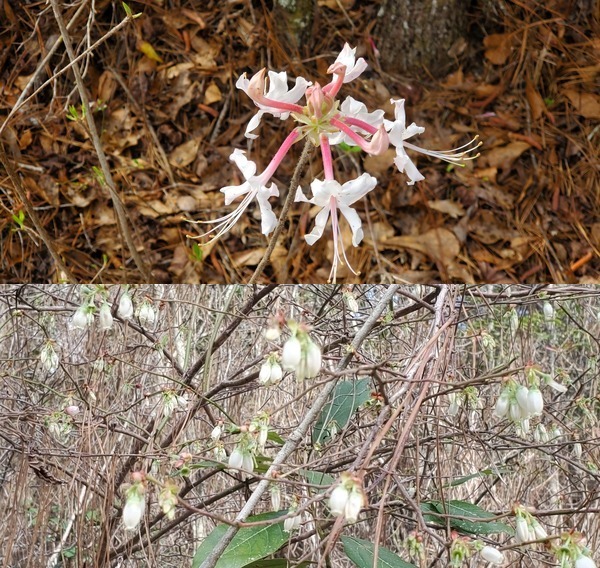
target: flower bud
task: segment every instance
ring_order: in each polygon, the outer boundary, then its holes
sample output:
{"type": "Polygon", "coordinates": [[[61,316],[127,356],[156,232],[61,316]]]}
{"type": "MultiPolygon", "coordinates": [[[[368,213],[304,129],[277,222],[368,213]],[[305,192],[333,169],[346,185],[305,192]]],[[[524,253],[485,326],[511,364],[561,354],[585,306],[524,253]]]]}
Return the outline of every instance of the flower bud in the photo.
{"type": "Polygon", "coordinates": [[[265,361],[262,365],[259,373],[258,380],[260,384],[265,385],[269,384],[271,378],[272,366],[269,361],[265,361]]]}
{"type": "Polygon", "coordinates": [[[543,397],[539,388],[537,387],[533,387],[529,390],[527,404],[528,410],[530,415],[534,416],[542,414],[544,405],[543,397]]]}
{"type": "Polygon", "coordinates": [[[552,304],[546,301],[543,305],[543,309],[544,317],[545,321],[552,321],[554,318],[554,314],[555,312],[553,307],[552,304]]]}
{"type": "Polygon", "coordinates": [[[143,492],[143,487],[139,486],[139,487],[134,486],[129,491],[126,503],[123,509],[123,524],[127,530],[135,530],[141,521],[145,508],[145,500],[143,492]]]}
{"type": "Polygon", "coordinates": [[[278,326],[276,327],[270,327],[265,330],[264,335],[265,339],[269,341],[276,341],[280,336],[280,330],[278,326]]]}
{"type": "Polygon", "coordinates": [[[239,446],[236,446],[229,456],[228,464],[230,468],[235,469],[241,469],[243,465],[244,455],[242,451],[239,446]]]}
{"type": "Polygon", "coordinates": [[[509,411],[509,416],[511,420],[515,422],[519,421],[522,417],[522,411],[519,405],[516,401],[515,402],[514,400],[510,402],[509,411]]]}
{"type": "Polygon", "coordinates": [[[50,374],[54,373],[58,369],[59,363],[59,358],[53,347],[49,341],[42,349],[40,353],[40,359],[43,366],[50,374]]]}
{"type": "Polygon", "coordinates": [[[85,330],[90,323],[90,316],[93,322],[93,316],[88,310],[88,305],[81,305],[76,311],[72,317],[71,322],[71,328],[85,330]]]}
{"type": "Polygon", "coordinates": [[[289,533],[293,530],[297,529],[300,525],[300,515],[297,515],[293,517],[286,518],[284,522],[284,531],[289,533]]]}
{"type": "Polygon", "coordinates": [[[79,407],[75,405],[71,405],[65,408],[65,413],[70,416],[74,416],[78,414],[80,411],[79,407]]]}
{"type": "Polygon", "coordinates": [[[567,391],[567,387],[557,382],[551,378],[548,378],[546,381],[547,386],[549,386],[559,393],[563,393],[567,391]]]}
{"type": "Polygon", "coordinates": [[[274,511],[279,511],[281,506],[281,493],[280,489],[279,484],[275,483],[276,484],[271,484],[270,488],[271,504],[274,511]]]}
{"type": "Polygon", "coordinates": [[[314,378],[320,373],[322,359],[321,354],[321,350],[319,346],[314,342],[310,341],[306,349],[305,358],[306,363],[304,376],[307,378],[314,378]]]}
{"type": "Polygon", "coordinates": [[[536,520],[538,519],[534,519],[531,526],[532,526],[535,538],[532,540],[543,539],[548,538],[548,534],[544,527],[536,520]]]}
{"type": "Polygon", "coordinates": [[[283,372],[281,367],[279,363],[275,362],[273,362],[271,366],[271,374],[269,384],[276,384],[280,382],[281,381],[283,376],[283,372]]]}
{"type": "Polygon", "coordinates": [[[525,542],[529,540],[529,525],[525,518],[519,515],[516,520],[516,538],[518,543],[525,542]]]}
{"type": "Polygon", "coordinates": [[[521,410],[522,417],[526,418],[530,414],[529,410],[528,401],[528,397],[529,391],[527,387],[522,385],[518,385],[516,392],[516,400],[521,410]]]}
{"type": "Polygon", "coordinates": [[[155,322],[156,316],[154,309],[148,302],[144,302],[140,307],[138,311],[138,317],[140,324],[145,325],[151,326],[155,322]]]}
{"type": "Polygon", "coordinates": [[[508,412],[509,407],[510,403],[510,397],[508,392],[505,389],[500,395],[494,409],[494,415],[498,418],[503,418],[508,412]]]}
{"type": "Polygon", "coordinates": [[[211,433],[211,437],[213,441],[218,441],[220,438],[222,434],[223,426],[222,422],[218,422],[216,426],[213,429],[211,433]]]}
{"type": "Polygon", "coordinates": [[[361,510],[365,504],[365,500],[362,488],[355,486],[351,491],[348,497],[345,509],[345,514],[346,520],[350,523],[355,523],[357,520],[361,510]]]}
{"type": "Polygon", "coordinates": [[[127,292],[124,292],[120,298],[117,313],[118,316],[123,319],[130,319],[133,315],[134,310],[133,309],[133,304],[131,298],[127,292]]]}
{"type": "Polygon", "coordinates": [[[300,342],[296,336],[291,336],[286,342],[283,347],[281,362],[283,369],[291,371],[296,369],[300,363],[302,358],[302,350],[300,342]]]}
{"type": "Polygon", "coordinates": [[[111,329],[113,325],[113,318],[111,312],[110,306],[106,302],[100,307],[99,314],[99,326],[101,331],[107,331],[111,329]]]}
{"type": "Polygon", "coordinates": [[[594,561],[590,557],[581,555],[583,556],[578,557],[575,563],[575,568],[596,568],[596,565],[594,561]]]}
{"type": "Polygon", "coordinates": [[[487,561],[493,564],[502,564],[504,561],[504,555],[497,549],[491,546],[484,546],[480,553],[481,557],[487,561]]]}
{"type": "Polygon", "coordinates": [[[349,493],[347,489],[342,485],[337,485],[333,491],[329,499],[328,503],[331,513],[336,516],[343,515],[349,498],[349,493]]]}

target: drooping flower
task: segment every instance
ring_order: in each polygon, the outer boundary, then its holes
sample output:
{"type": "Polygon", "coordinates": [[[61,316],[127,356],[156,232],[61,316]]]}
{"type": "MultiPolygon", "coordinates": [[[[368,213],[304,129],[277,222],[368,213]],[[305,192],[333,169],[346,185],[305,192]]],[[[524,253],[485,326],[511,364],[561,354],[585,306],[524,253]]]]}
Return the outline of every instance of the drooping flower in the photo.
{"type": "Polygon", "coordinates": [[[312,83],[301,77],[297,77],[293,88],[289,89],[286,71],[280,72],[268,71],[268,89],[266,84],[264,68],[250,79],[246,78],[246,73],[242,74],[236,82],[236,87],[244,91],[253,101],[260,110],[254,116],[247,125],[245,136],[253,140],[258,136],[252,133],[260,124],[263,114],[268,113],[285,121],[293,111],[301,111],[302,107],[294,104],[304,96],[307,88],[312,83]]]}
{"type": "Polygon", "coordinates": [[[134,310],[132,301],[130,296],[128,292],[124,292],[120,298],[117,313],[118,316],[123,319],[129,319],[133,316],[134,310]]]}
{"type": "Polygon", "coordinates": [[[296,201],[305,201],[323,208],[316,216],[314,229],[309,234],[305,235],[305,240],[311,246],[322,236],[329,217],[331,216],[332,222],[334,253],[330,277],[335,283],[338,264],[344,260],[351,271],[356,274],[349,264],[341,238],[341,230],[339,224],[338,210],[346,219],[352,231],[352,243],[356,248],[363,239],[362,223],[357,211],[350,206],[363,197],[375,187],[377,180],[366,172],[360,176],[341,185],[335,180],[314,180],[311,185],[313,195],[311,199],[306,198],[299,187],[296,197],[296,201]]]}
{"type": "Polygon", "coordinates": [[[579,556],[575,562],[575,568],[596,568],[596,564],[593,559],[587,556],[579,556]]]}
{"type": "Polygon", "coordinates": [[[47,342],[42,349],[40,353],[40,358],[42,365],[48,372],[48,373],[52,374],[58,369],[59,363],[59,359],[58,355],[54,349],[51,342],[47,342]]]}
{"type": "Polygon", "coordinates": [[[347,521],[355,524],[362,509],[366,504],[366,496],[360,478],[349,473],[345,472],[341,474],[339,483],[333,490],[330,496],[328,503],[331,513],[337,516],[344,516],[347,521]]]}
{"type": "Polygon", "coordinates": [[[504,561],[504,555],[499,550],[494,547],[487,545],[482,548],[480,552],[481,557],[487,561],[493,564],[502,564],[504,561]]]}
{"type": "MultiPolygon", "coordinates": [[[[340,109],[341,112],[340,119],[347,123],[359,134],[373,134],[373,129],[377,129],[383,124],[385,111],[380,109],[369,112],[365,104],[356,100],[349,95],[342,103],[340,109]],[[361,123],[371,126],[368,130],[360,127],[361,123]]],[[[330,134],[329,139],[331,145],[335,145],[344,142],[349,145],[356,145],[355,141],[342,131],[330,134]]]]}
{"type": "Polygon", "coordinates": [[[156,313],[152,305],[148,302],[143,302],[138,309],[138,317],[139,321],[142,325],[146,325],[150,326],[153,325],[156,319],[156,313]]]}
{"type": "Polygon", "coordinates": [[[111,329],[113,325],[113,319],[110,307],[108,303],[104,302],[100,308],[99,313],[99,326],[101,331],[107,331],[111,329]]]}
{"type": "Polygon", "coordinates": [[[88,326],[92,325],[93,321],[93,315],[94,307],[88,304],[83,304],[85,305],[80,306],[73,315],[71,321],[71,327],[75,329],[85,330],[88,326]]]}

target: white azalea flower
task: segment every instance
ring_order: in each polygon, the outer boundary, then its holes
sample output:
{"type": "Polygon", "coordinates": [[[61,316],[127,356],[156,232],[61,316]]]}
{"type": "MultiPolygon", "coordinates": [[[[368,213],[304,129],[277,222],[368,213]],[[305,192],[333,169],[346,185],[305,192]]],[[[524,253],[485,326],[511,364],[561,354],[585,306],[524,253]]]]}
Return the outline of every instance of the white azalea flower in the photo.
{"type": "Polygon", "coordinates": [[[328,73],[334,73],[342,65],[346,66],[343,83],[347,83],[353,80],[362,74],[362,72],[369,66],[363,58],[356,59],[355,52],[356,54],[356,48],[351,48],[347,42],[333,64],[328,69],[328,73]]]}
{"type": "Polygon", "coordinates": [[[246,181],[240,185],[223,187],[220,191],[225,194],[225,204],[229,205],[236,197],[245,196],[235,210],[220,218],[206,222],[218,224],[211,232],[218,229],[217,233],[210,242],[214,241],[230,230],[239,219],[253,199],[256,198],[261,212],[261,229],[263,234],[268,235],[273,231],[277,223],[277,219],[268,201],[269,198],[279,196],[279,191],[274,182],[269,187],[263,184],[261,176],[255,176],[257,165],[252,161],[247,159],[243,150],[235,149],[229,158],[241,171],[246,181]]]}
{"type": "Polygon", "coordinates": [[[296,78],[294,87],[289,90],[286,71],[280,72],[268,71],[269,84],[267,90],[264,78],[265,68],[250,79],[246,78],[246,72],[240,76],[236,83],[236,87],[244,91],[260,109],[247,125],[245,136],[251,139],[257,138],[257,134],[251,134],[260,124],[263,114],[268,113],[283,120],[288,118],[292,109],[285,109],[286,105],[295,103],[304,96],[307,88],[312,83],[301,77],[296,78]]]}
{"type": "Polygon", "coordinates": [[[366,173],[341,185],[335,180],[314,180],[311,184],[313,195],[312,199],[307,199],[299,187],[296,196],[296,201],[303,201],[311,203],[322,208],[315,218],[315,226],[311,232],[304,237],[308,245],[313,245],[322,235],[330,215],[332,219],[334,254],[330,276],[335,281],[338,263],[344,259],[350,270],[356,274],[348,262],[343,245],[340,241],[341,233],[338,216],[338,209],[346,219],[350,226],[353,235],[352,242],[353,246],[358,246],[363,237],[362,223],[357,211],[350,206],[363,197],[375,187],[377,179],[370,175],[366,173]]]}
{"type": "Polygon", "coordinates": [[[476,158],[479,154],[465,159],[466,154],[478,148],[481,144],[476,137],[467,143],[455,149],[444,151],[435,151],[427,150],[405,141],[415,135],[422,133],[425,129],[413,123],[406,128],[404,104],[405,99],[391,100],[395,107],[395,121],[384,120],[384,124],[389,136],[390,143],[396,147],[396,157],[394,161],[400,172],[405,172],[409,178],[408,185],[412,185],[417,181],[422,181],[424,177],[406,153],[405,148],[407,148],[456,165],[463,165],[464,160],[476,158]]]}
{"type": "Polygon", "coordinates": [[[417,126],[414,122],[406,127],[404,104],[405,100],[401,99],[397,100],[391,99],[391,101],[395,106],[395,122],[385,120],[384,123],[388,132],[390,143],[396,147],[396,156],[394,162],[400,172],[405,172],[409,179],[408,185],[414,185],[415,182],[425,179],[407,154],[404,148],[404,141],[409,138],[417,134],[424,132],[424,127],[417,126]]]}
{"type": "MultiPolygon", "coordinates": [[[[372,126],[377,129],[383,124],[385,111],[380,109],[373,112],[369,112],[365,104],[356,100],[349,95],[342,103],[340,108],[343,119],[356,119],[364,122],[372,126]]],[[[329,141],[332,146],[344,142],[349,145],[356,145],[356,142],[351,139],[348,135],[340,131],[329,136],[329,141]]],[[[353,130],[363,134],[371,134],[359,127],[353,125],[353,130]]]]}

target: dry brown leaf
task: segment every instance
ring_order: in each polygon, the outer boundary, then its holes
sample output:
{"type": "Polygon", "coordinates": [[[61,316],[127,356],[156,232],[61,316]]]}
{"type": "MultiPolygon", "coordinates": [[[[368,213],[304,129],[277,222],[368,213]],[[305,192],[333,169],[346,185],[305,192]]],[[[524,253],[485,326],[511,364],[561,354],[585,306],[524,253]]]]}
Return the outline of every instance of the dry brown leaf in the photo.
{"type": "Polygon", "coordinates": [[[222,94],[219,88],[215,82],[211,82],[206,89],[204,96],[204,104],[209,105],[216,102],[220,102],[222,99],[222,94]]]}
{"type": "Polygon", "coordinates": [[[504,65],[511,53],[512,49],[511,43],[512,43],[512,34],[492,34],[484,37],[484,46],[486,47],[485,56],[490,62],[496,65],[504,65]]]}
{"type": "Polygon", "coordinates": [[[569,100],[574,107],[578,114],[586,118],[600,119],[600,96],[595,94],[588,93],[584,93],[569,89],[563,91],[563,94],[568,97],[569,100]]]}
{"type": "Polygon", "coordinates": [[[366,172],[376,177],[382,176],[393,164],[393,160],[396,154],[394,148],[386,150],[383,154],[377,155],[368,155],[364,160],[364,168],[366,172]]]}
{"type": "Polygon", "coordinates": [[[97,98],[106,103],[107,102],[111,101],[117,87],[117,82],[114,77],[111,71],[105,70],[100,76],[98,80],[97,93],[97,98]]]}
{"type": "Polygon", "coordinates": [[[255,266],[259,263],[263,256],[265,252],[266,248],[262,247],[253,249],[241,251],[236,253],[232,255],[233,267],[251,266],[255,266]]]}
{"type": "Polygon", "coordinates": [[[398,247],[411,249],[423,253],[433,260],[441,262],[446,266],[455,259],[460,250],[460,244],[458,239],[452,231],[444,228],[431,229],[420,235],[412,235],[392,237],[383,241],[382,245],[386,248],[394,248],[398,247]]]}
{"type": "Polygon", "coordinates": [[[485,153],[482,157],[482,162],[486,163],[490,167],[496,167],[506,171],[511,168],[515,160],[524,152],[530,148],[530,144],[523,141],[517,141],[509,143],[508,145],[493,148],[485,153]]]}
{"type": "Polygon", "coordinates": [[[464,215],[464,210],[463,206],[459,203],[451,200],[431,200],[427,202],[427,203],[430,208],[435,210],[449,215],[454,218],[460,217],[464,215]]]}
{"type": "Polygon", "coordinates": [[[319,7],[325,7],[337,12],[343,12],[344,10],[348,10],[352,8],[356,0],[318,0],[319,7]]]}
{"type": "Polygon", "coordinates": [[[193,162],[197,155],[200,142],[200,139],[192,139],[176,147],[169,155],[169,162],[173,167],[184,168],[193,162]]]}
{"type": "Polygon", "coordinates": [[[541,96],[537,91],[533,85],[529,78],[527,78],[526,83],[526,87],[525,91],[527,100],[531,109],[533,119],[538,120],[543,114],[546,109],[546,106],[541,96]]]}

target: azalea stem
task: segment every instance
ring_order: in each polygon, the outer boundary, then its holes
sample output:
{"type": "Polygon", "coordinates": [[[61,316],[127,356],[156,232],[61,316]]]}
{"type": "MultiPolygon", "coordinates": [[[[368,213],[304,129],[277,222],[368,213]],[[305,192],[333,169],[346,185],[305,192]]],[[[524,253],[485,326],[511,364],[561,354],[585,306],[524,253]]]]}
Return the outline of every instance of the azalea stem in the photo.
{"type": "Polygon", "coordinates": [[[313,145],[307,137],[301,156],[296,166],[288,191],[288,194],[284,203],[279,219],[268,246],[257,268],[248,282],[248,284],[255,284],[265,268],[275,247],[279,237],[282,231],[291,206],[294,201],[297,189],[300,182],[300,177],[304,168],[308,161],[313,145]]]}

